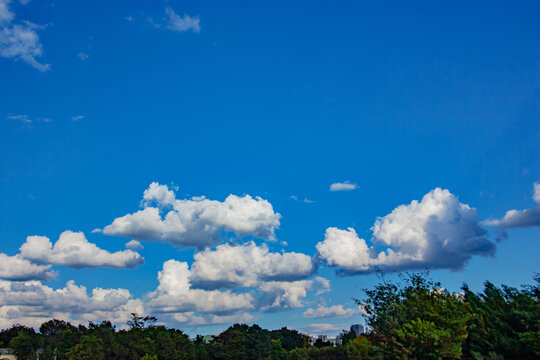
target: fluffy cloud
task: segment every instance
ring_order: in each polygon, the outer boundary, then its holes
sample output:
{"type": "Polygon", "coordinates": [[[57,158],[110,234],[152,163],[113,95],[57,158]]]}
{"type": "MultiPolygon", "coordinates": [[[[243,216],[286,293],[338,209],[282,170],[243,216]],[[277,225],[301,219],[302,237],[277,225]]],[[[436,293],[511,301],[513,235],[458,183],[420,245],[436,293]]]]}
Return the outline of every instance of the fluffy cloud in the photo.
{"type": "Polygon", "coordinates": [[[49,238],[42,236],[29,236],[26,241],[20,248],[20,256],[35,263],[42,264],[50,264],[67,266],[75,268],[96,267],[131,268],[144,263],[144,259],[136,252],[129,250],[120,251],[111,253],[98,247],[94,244],[89,242],[82,232],[65,231],[60,236],[58,240],[53,246],[49,238]]]}
{"type": "Polygon", "coordinates": [[[201,29],[200,25],[200,21],[199,17],[191,17],[186,14],[182,17],[177,14],[170,8],[166,8],[165,11],[168,17],[168,21],[167,28],[170,30],[182,32],[186,31],[191,30],[196,33],[199,33],[201,29]]]}
{"type": "Polygon", "coordinates": [[[67,282],[65,287],[55,290],[37,281],[20,282],[0,281],[0,327],[4,328],[16,323],[34,326],[38,326],[43,322],[53,318],[81,321],[97,321],[107,319],[117,322],[127,322],[130,312],[144,313],[144,308],[140,300],[132,299],[130,292],[125,289],[109,289],[95,288],[89,297],[85,286],[77,286],[72,280],[67,282]]]}
{"type": "Polygon", "coordinates": [[[334,317],[347,318],[357,314],[361,313],[361,307],[355,308],[344,308],[343,305],[336,305],[327,307],[320,305],[316,308],[309,308],[303,313],[303,317],[308,318],[321,318],[334,317]]]}
{"type": "Polygon", "coordinates": [[[191,268],[191,282],[198,287],[205,288],[236,287],[254,287],[261,282],[270,281],[290,281],[304,279],[314,274],[317,270],[317,266],[309,255],[292,252],[283,254],[270,252],[266,245],[258,246],[253,242],[249,242],[243,245],[233,246],[228,244],[220,245],[214,250],[207,249],[194,255],[194,262],[191,268]]]}
{"type": "Polygon", "coordinates": [[[315,280],[304,280],[291,282],[275,281],[263,283],[259,285],[258,289],[260,293],[260,297],[258,300],[258,308],[263,311],[273,311],[293,309],[303,307],[303,299],[306,297],[309,290],[326,290],[329,285],[328,280],[321,277],[316,277],[315,280]]]}
{"type": "Polygon", "coordinates": [[[125,247],[132,250],[141,250],[144,248],[142,244],[139,241],[135,240],[131,240],[125,244],[125,247]]]}
{"type": "Polygon", "coordinates": [[[9,8],[11,0],[0,0],[0,57],[11,58],[23,61],[42,72],[50,70],[50,65],[41,63],[35,58],[42,57],[43,50],[36,30],[42,27],[27,21],[17,24],[12,23],[16,15],[9,8]]]}
{"type": "Polygon", "coordinates": [[[178,200],[167,186],[152,183],[144,194],[142,204],[144,209],[118,218],[103,229],[103,234],[130,237],[141,240],[157,240],[171,243],[178,246],[189,246],[202,247],[214,245],[218,242],[223,231],[232,232],[239,236],[251,236],[271,240],[275,240],[275,229],[279,227],[280,213],[275,213],[270,202],[259,197],[254,198],[248,195],[242,197],[230,195],[222,202],[199,197],[190,199],[178,200]]]}
{"type": "Polygon", "coordinates": [[[220,315],[253,309],[253,299],[251,294],[245,293],[241,293],[237,294],[230,291],[210,291],[198,289],[193,289],[190,282],[190,273],[187,263],[174,260],[169,260],[163,264],[163,269],[158,274],[158,280],[159,284],[157,290],[149,294],[148,307],[156,312],[175,312],[182,313],[191,312],[216,314],[220,315]]]}
{"type": "Polygon", "coordinates": [[[331,184],[329,190],[333,192],[338,191],[349,191],[353,190],[357,188],[357,185],[348,181],[344,181],[346,182],[339,182],[331,184]]]}
{"type": "Polygon", "coordinates": [[[52,267],[49,265],[36,265],[18,255],[14,256],[9,256],[0,252],[0,279],[17,281],[32,280],[30,279],[41,280],[47,280],[54,276],[54,272],[48,270],[52,267]]]}
{"type": "Polygon", "coordinates": [[[372,228],[374,243],[387,249],[377,253],[374,247],[369,247],[364,239],[359,238],[354,229],[343,230],[332,228],[327,229],[324,241],[317,244],[317,250],[320,256],[328,265],[340,267],[342,272],[351,274],[372,272],[376,267],[395,270],[426,268],[445,268],[455,270],[461,269],[473,255],[489,256],[494,254],[496,246],[486,238],[486,230],[479,225],[476,209],[462,203],[447,190],[436,188],[425,195],[420,202],[415,200],[408,205],[401,205],[384,217],[378,218],[372,228]]]}
{"type": "Polygon", "coordinates": [[[507,211],[505,215],[502,219],[494,220],[489,220],[484,223],[490,225],[494,225],[503,228],[516,228],[521,227],[540,226],[540,183],[534,183],[534,193],[532,198],[536,202],[536,206],[532,208],[523,210],[511,210],[507,211]]]}

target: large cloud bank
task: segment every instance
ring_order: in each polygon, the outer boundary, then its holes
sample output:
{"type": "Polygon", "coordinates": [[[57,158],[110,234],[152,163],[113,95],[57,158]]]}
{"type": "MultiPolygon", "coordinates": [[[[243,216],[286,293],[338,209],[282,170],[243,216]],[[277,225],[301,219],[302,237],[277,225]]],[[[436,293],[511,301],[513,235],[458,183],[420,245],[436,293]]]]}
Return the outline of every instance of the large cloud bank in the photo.
{"type": "Polygon", "coordinates": [[[116,219],[103,229],[103,234],[129,237],[140,240],[157,240],[171,243],[178,246],[187,246],[202,247],[216,245],[221,238],[221,233],[225,231],[235,233],[238,237],[249,236],[270,240],[275,240],[275,230],[280,224],[280,214],[275,212],[269,202],[259,197],[229,195],[223,202],[207,199],[203,197],[194,197],[190,199],[176,199],[174,192],[166,186],[153,182],[144,193],[142,203],[143,209],[116,219]]]}
{"type": "Polygon", "coordinates": [[[408,205],[399,206],[386,216],[377,219],[372,228],[374,246],[369,247],[366,241],[358,236],[354,229],[341,230],[336,228],[327,228],[324,241],[316,245],[319,255],[328,265],[340,267],[340,273],[349,274],[369,273],[378,268],[392,270],[431,268],[444,268],[454,270],[462,269],[465,263],[474,255],[491,256],[495,251],[495,245],[486,238],[487,231],[480,226],[476,210],[459,202],[458,198],[447,190],[436,188],[425,195],[421,201],[414,200],[408,205]],[[385,248],[378,252],[376,246],[385,248]]]}

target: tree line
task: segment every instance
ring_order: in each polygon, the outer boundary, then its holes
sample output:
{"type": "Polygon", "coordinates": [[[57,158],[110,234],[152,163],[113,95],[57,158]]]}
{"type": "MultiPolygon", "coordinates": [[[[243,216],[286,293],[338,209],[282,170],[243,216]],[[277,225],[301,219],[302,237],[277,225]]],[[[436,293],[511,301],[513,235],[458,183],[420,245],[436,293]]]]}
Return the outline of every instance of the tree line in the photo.
{"type": "Polygon", "coordinates": [[[36,350],[41,348],[40,359],[75,360],[96,360],[115,359],[119,360],[242,359],[254,360],[273,359],[285,360],[380,359],[540,359],[540,275],[535,276],[535,285],[523,286],[519,289],[507,286],[498,287],[486,281],[483,292],[475,293],[464,284],[460,293],[451,293],[443,288],[426,273],[401,274],[398,282],[387,281],[381,274],[379,284],[372,289],[365,289],[363,298],[353,299],[366,310],[365,319],[370,331],[357,337],[353,331],[341,332],[342,345],[319,341],[311,344],[307,335],[285,328],[270,331],[255,325],[235,324],[220,334],[209,339],[199,335],[192,339],[180,330],[156,325],[156,318],[149,316],[143,317],[133,313],[127,330],[119,330],[109,321],[76,326],[64,321],[55,319],[43,323],[38,331],[21,325],[15,325],[0,332],[0,347],[11,347],[21,360],[36,358],[36,350]]]}

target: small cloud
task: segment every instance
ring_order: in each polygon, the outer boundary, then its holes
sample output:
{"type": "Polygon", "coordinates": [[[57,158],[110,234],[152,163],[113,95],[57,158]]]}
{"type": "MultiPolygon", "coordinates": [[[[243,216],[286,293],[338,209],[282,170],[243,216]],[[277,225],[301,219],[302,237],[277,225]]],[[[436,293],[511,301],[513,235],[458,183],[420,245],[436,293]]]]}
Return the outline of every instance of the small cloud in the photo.
{"type": "Polygon", "coordinates": [[[125,244],[125,246],[127,249],[136,250],[141,250],[144,248],[140,242],[136,240],[131,240],[125,244]]]}
{"type": "Polygon", "coordinates": [[[300,201],[304,203],[310,203],[308,204],[315,203],[315,202],[316,201],[305,198],[302,200],[299,199],[299,197],[295,195],[292,195],[288,198],[294,201],[300,201]]]}
{"type": "Polygon", "coordinates": [[[494,195],[490,193],[482,191],[480,191],[479,196],[480,197],[485,197],[494,198],[494,195]]]}
{"type": "MultiPolygon", "coordinates": [[[[507,211],[503,218],[499,219],[482,221],[486,225],[496,226],[503,229],[516,228],[536,226],[540,226],[540,183],[535,182],[533,185],[533,190],[534,192],[532,198],[537,205],[531,208],[520,210],[513,209],[507,211]]],[[[504,233],[502,237],[504,240],[504,233]]]]}
{"type": "Polygon", "coordinates": [[[99,228],[98,228],[96,228],[92,230],[91,233],[99,233],[103,230],[99,228]]]}
{"type": "Polygon", "coordinates": [[[126,20],[130,22],[133,22],[134,20],[135,19],[131,16],[126,16],[125,19],[126,20]]]}
{"type": "Polygon", "coordinates": [[[7,119],[14,120],[18,121],[24,124],[29,125],[35,123],[41,122],[45,123],[49,123],[53,121],[54,120],[48,117],[40,117],[32,118],[29,116],[25,114],[21,114],[13,115],[11,114],[7,116],[7,119]]]}
{"type": "Polygon", "coordinates": [[[81,51],[81,52],[78,53],[77,56],[81,61],[84,61],[88,59],[89,58],[89,54],[81,51]]]}
{"type": "Polygon", "coordinates": [[[81,115],[73,115],[75,116],[71,116],[71,120],[73,121],[77,121],[81,120],[85,118],[85,116],[81,115]]]}
{"type": "Polygon", "coordinates": [[[168,22],[167,27],[169,30],[178,31],[182,32],[191,30],[196,33],[199,33],[201,29],[200,25],[200,21],[199,17],[192,17],[186,14],[182,17],[177,14],[170,8],[166,8],[165,11],[168,16],[168,22]]]}
{"type": "Polygon", "coordinates": [[[339,182],[331,184],[329,190],[333,192],[340,191],[349,191],[353,190],[357,188],[357,185],[354,183],[349,182],[351,181],[345,181],[343,182],[339,182]]]}
{"type": "Polygon", "coordinates": [[[16,120],[21,122],[25,124],[29,124],[33,122],[32,119],[30,119],[28,115],[24,114],[19,114],[21,115],[8,115],[7,118],[11,120],[16,120]]]}

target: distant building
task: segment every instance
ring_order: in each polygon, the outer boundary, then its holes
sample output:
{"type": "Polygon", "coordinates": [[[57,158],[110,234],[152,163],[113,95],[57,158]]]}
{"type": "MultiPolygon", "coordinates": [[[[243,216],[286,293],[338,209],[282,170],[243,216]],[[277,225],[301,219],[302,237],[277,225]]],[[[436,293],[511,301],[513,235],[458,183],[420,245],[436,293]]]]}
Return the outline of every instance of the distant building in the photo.
{"type": "Polygon", "coordinates": [[[323,342],[328,342],[328,336],[326,335],[319,335],[318,338],[318,340],[321,340],[323,342]]]}
{"type": "Polygon", "coordinates": [[[353,331],[354,331],[355,335],[358,336],[361,334],[364,334],[365,332],[364,326],[360,324],[352,324],[350,330],[353,331]]]}

